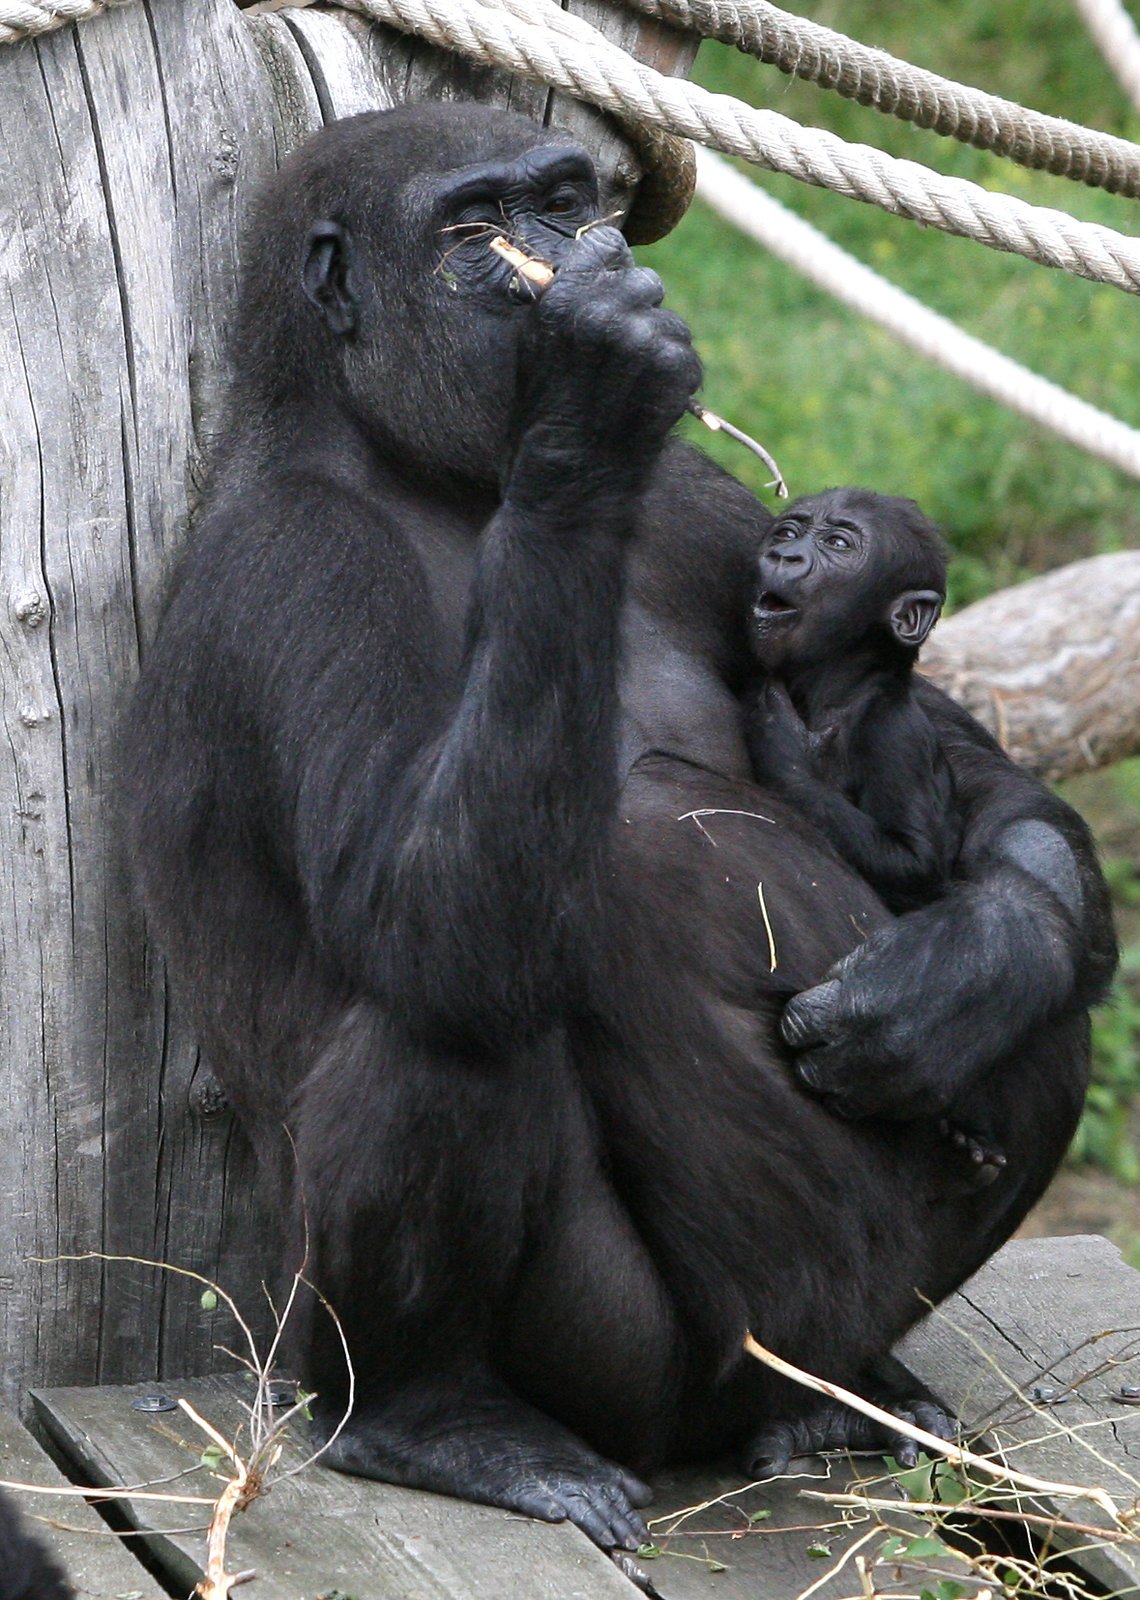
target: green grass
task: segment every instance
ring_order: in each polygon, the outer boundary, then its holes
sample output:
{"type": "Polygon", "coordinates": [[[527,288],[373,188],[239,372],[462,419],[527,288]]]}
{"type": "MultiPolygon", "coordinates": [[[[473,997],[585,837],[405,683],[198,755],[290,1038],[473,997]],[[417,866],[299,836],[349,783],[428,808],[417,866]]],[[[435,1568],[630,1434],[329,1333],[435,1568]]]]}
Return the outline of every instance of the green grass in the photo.
{"type": "MultiPolygon", "coordinates": [[[[841,306],[697,204],[672,236],[638,255],[665,279],[668,303],[688,319],[705,366],[704,398],[711,407],[756,435],[776,455],[794,494],[851,481],[916,498],[946,531],[954,550],[950,598],[959,605],[1026,575],[1099,551],[1140,545],[1140,484],[997,406],[841,306]]],[[[914,225],[866,205],[750,168],[749,177],[864,262],[976,336],[1125,421],[1140,427],[1140,299],[914,225]]],[[[1046,112],[1138,140],[1140,125],[1067,0],[954,0],[822,0],[801,8],[814,19],[943,74],[1046,112]]],[[[705,44],[693,75],[703,86],[955,175],[1126,233],[1140,234],[1139,204],[1021,168],[840,99],[721,46],[705,44]]],[[[1140,1157],[1129,1134],[1129,1112],[1140,1093],[1140,906],[1135,867],[1140,821],[1140,760],[1071,786],[1073,802],[1093,815],[1115,889],[1130,960],[1116,1003],[1097,1014],[1095,1084],[1074,1152],[1130,1182],[1140,1178],[1140,1157]]],[[[764,473],[745,451],[692,425],[692,437],[759,492],[764,473]]]]}
{"type": "MultiPolygon", "coordinates": [[[[706,368],[707,403],[755,433],[776,454],[795,494],[836,482],[859,482],[915,497],[946,530],[956,551],[951,593],[960,603],[1023,575],[1085,554],[1140,543],[1140,497],[1136,483],[983,398],[816,289],[697,204],[673,236],[639,253],[663,275],[670,303],[690,321],[706,368]]],[[[751,168],[751,178],[862,260],[975,335],[1126,421],[1140,426],[1140,300],[887,215],[876,208],[751,168]]],[[[1049,111],[1133,137],[1140,128],[1065,0],[1002,4],[870,4],[851,1],[811,7],[813,17],[943,72],[1049,111]]],[[[705,86],[954,174],[1126,231],[1140,232],[1136,203],[1013,166],[799,82],[723,46],[704,45],[694,75],[705,86]]],[[[739,448],[719,439],[707,447],[757,489],[763,477],[739,448]]]]}

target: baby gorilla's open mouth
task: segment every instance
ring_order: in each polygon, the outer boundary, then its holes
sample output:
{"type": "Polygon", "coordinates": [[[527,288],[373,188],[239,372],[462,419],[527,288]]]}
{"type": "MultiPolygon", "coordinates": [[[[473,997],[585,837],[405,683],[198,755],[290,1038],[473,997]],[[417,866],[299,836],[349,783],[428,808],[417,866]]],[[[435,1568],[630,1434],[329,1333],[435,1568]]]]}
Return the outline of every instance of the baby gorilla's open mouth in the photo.
{"type": "Polygon", "coordinates": [[[754,615],[759,619],[764,619],[781,616],[791,616],[796,614],[797,608],[772,591],[764,591],[757,599],[754,606],[754,615]]]}

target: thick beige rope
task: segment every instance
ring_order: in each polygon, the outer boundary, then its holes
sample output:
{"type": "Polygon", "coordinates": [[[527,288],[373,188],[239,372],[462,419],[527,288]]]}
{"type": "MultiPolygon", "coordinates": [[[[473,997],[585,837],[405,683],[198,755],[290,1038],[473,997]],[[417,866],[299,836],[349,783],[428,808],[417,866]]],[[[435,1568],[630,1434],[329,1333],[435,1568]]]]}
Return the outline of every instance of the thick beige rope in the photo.
{"type": "Polygon", "coordinates": [[[698,196],[731,224],[833,296],[976,389],[1135,478],[1140,478],[1140,432],[1033,372],[970,335],[857,260],[713,152],[698,151],[698,196]]]}
{"type": "Polygon", "coordinates": [[[110,6],[129,3],[129,0],[0,0],[0,43],[13,43],[61,28],[68,23],[96,16],[110,6]]]}
{"type": "MultiPolygon", "coordinates": [[[[1140,145],[1043,114],[919,68],[761,0],[625,0],[638,9],[690,31],[727,43],[788,74],[805,79],[883,112],[969,144],[995,152],[1029,168],[1042,170],[1134,197],[1140,196],[1140,145]]],[[[1131,31],[1134,84],[1140,87],[1140,41],[1118,0],[1075,0],[1091,29],[1093,12],[1112,17],[1114,60],[1127,27],[1131,31]]]]}
{"type": "Polygon", "coordinates": [[[498,65],[616,112],[624,113],[755,163],[952,233],[1134,293],[1140,293],[1140,240],[944,176],[864,146],[848,144],[827,132],[803,128],[783,117],[663,76],[632,59],[597,31],[545,0],[340,0],[361,13],[488,65],[498,65]]]}
{"type": "MultiPolygon", "coordinates": [[[[896,160],[866,146],[851,145],[824,131],[804,128],[784,117],[661,75],[627,55],[595,29],[546,0],[340,0],[352,9],[486,64],[504,67],[627,117],[631,115],[651,125],[938,228],[1133,293],[1140,293],[1140,240],[941,175],[912,162],[896,160]]],[[[0,41],[48,30],[125,0],[0,0],[0,41]]]]}

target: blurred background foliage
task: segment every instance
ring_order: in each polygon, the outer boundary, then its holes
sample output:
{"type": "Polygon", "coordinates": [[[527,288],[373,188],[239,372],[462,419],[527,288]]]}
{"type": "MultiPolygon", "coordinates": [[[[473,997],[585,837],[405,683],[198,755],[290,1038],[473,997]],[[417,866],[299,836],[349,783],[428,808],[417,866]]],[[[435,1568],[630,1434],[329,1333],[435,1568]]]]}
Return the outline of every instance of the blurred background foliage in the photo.
{"type": "MultiPolygon", "coordinates": [[[[668,302],[691,322],[704,366],[707,405],[753,433],[775,453],[794,495],[837,483],[860,483],[918,499],[952,542],[951,603],[961,605],[1035,572],[1102,551],[1140,546],[1140,484],[1002,409],[844,308],[697,203],[672,236],[638,254],[666,280],[668,302]]],[[[875,208],[750,167],[749,177],[861,260],[976,336],[1134,426],[1140,426],[1140,300],[896,218],[875,208]]],[[[1068,0],[807,0],[787,8],[951,78],[1071,120],[1140,141],[1140,123],[1068,0]]],[[[1065,791],[1096,827],[1112,879],[1126,956],[1117,998],[1096,1019],[1096,1079],[1073,1155],[1131,1187],[1140,1175],[1140,759],[1069,783],[1065,791]]],[[[692,76],[703,86],[957,176],[1133,234],[1140,234],[1138,203],[1018,167],[791,79],[727,47],[705,43],[692,76]]],[[[693,425],[693,436],[732,471],[763,493],[763,471],[742,449],[693,425]]],[[[1140,1219],[1114,1231],[1140,1265],[1140,1219]]]]}

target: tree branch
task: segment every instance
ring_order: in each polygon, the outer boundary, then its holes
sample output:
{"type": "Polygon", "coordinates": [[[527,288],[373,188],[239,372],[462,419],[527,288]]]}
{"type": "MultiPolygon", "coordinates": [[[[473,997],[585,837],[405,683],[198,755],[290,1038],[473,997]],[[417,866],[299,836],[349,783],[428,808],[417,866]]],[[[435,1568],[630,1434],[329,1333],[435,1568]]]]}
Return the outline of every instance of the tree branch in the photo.
{"type": "Polygon", "coordinates": [[[999,741],[1017,763],[1051,781],[1110,764],[1140,751],[1140,551],[1125,551],[1082,560],[988,597],[941,622],[924,651],[920,670],[973,714],[999,741]]]}

